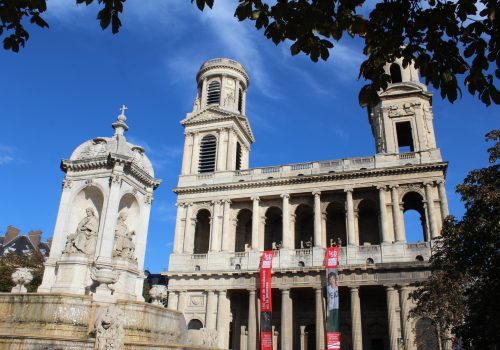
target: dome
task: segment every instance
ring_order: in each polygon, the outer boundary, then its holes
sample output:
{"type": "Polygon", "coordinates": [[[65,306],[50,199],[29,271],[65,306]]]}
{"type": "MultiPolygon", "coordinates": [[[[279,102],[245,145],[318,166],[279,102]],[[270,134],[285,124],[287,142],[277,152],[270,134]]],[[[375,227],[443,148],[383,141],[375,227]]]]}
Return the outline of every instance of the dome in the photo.
{"type": "Polygon", "coordinates": [[[111,137],[98,137],[87,141],[78,146],[73,152],[70,158],[70,161],[78,161],[89,160],[97,158],[106,157],[110,154],[131,158],[133,163],[149,175],[154,178],[154,171],[151,162],[144,152],[144,149],[140,146],[127,142],[125,136],[122,134],[129,128],[125,123],[126,119],[122,109],[122,113],[118,118],[116,122],[112,124],[115,131],[115,135],[111,137]]]}

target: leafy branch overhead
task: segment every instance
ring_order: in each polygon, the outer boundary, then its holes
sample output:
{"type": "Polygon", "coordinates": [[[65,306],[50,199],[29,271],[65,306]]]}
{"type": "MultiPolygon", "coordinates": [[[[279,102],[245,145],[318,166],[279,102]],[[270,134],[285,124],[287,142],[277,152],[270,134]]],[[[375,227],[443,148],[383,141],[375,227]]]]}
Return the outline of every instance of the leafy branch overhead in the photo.
{"type": "MultiPolygon", "coordinates": [[[[369,81],[360,91],[359,100],[363,106],[377,101],[377,92],[386,88],[391,79],[383,70],[384,64],[402,56],[404,65],[413,64],[418,68],[425,82],[440,91],[441,97],[453,102],[462,94],[458,81],[461,76],[469,93],[477,96],[484,105],[500,104],[500,93],[497,87],[500,76],[500,5],[498,0],[381,0],[374,3],[362,0],[254,0],[240,0],[234,14],[240,21],[249,20],[254,22],[257,29],[262,29],[265,36],[277,45],[286,41],[291,43],[291,55],[302,53],[309,56],[312,61],[328,60],[335,44],[345,35],[360,38],[364,41],[363,53],[367,56],[360,68],[359,77],[369,81]]],[[[44,28],[49,26],[40,16],[46,9],[46,0],[0,0],[0,36],[5,35],[3,48],[17,52],[30,36],[23,26],[22,18],[29,18],[32,23],[44,28]]],[[[119,16],[123,11],[124,0],[75,0],[79,4],[99,3],[100,9],[97,17],[103,30],[111,26],[113,34],[119,31],[121,24],[119,16]]],[[[191,0],[201,10],[214,7],[214,0],[191,0]]]]}

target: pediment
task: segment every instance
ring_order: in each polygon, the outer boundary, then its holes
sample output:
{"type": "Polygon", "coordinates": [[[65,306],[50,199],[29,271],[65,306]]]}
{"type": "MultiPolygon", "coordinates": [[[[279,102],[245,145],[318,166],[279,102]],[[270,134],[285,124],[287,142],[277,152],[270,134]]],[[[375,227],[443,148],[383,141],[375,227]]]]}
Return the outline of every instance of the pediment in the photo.
{"type": "Polygon", "coordinates": [[[379,93],[380,98],[381,97],[386,97],[392,95],[396,95],[414,93],[427,93],[426,89],[422,86],[420,84],[412,83],[400,83],[398,84],[391,84],[386,90],[379,93]]]}

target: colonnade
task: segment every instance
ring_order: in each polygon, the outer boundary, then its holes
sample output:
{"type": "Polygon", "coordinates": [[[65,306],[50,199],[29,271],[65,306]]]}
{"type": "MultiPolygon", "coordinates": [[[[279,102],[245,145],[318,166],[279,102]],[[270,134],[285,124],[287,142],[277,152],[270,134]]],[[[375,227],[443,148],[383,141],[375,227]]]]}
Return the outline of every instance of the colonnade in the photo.
{"type": "MultiPolygon", "coordinates": [[[[173,251],[177,254],[184,253],[193,253],[197,219],[196,214],[204,208],[210,212],[210,242],[209,247],[211,252],[227,252],[234,251],[235,222],[236,209],[232,208],[230,198],[208,202],[199,203],[187,202],[177,204],[177,219],[173,251]]],[[[406,241],[403,213],[404,209],[399,185],[384,185],[376,187],[378,191],[378,220],[381,233],[380,240],[383,244],[406,241]],[[388,197],[392,200],[388,204],[388,197]],[[390,216],[388,206],[391,207],[390,216]]],[[[424,192],[422,191],[423,204],[428,231],[428,239],[432,239],[439,235],[441,222],[437,219],[448,216],[448,211],[444,180],[423,183],[424,192]],[[438,187],[437,193],[439,197],[435,198],[434,185],[438,187]],[[440,213],[436,212],[436,202],[439,202],[440,213]]],[[[258,196],[251,197],[252,219],[251,250],[264,250],[263,233],[266,218],[262,203],[265,199],[258,196]]],[[[353,188],[345,188],[345,208],[347,245],[360,245],[360,238],[357,218],[357,212],[354,207],[353,188]]],[[[326,214],[322,209],[322,193],[318,191],[313,191],[314,230],[314,246],[322,248],[328,246],[326,231],[326,214]]],[[[293,216],[290,209],[290,200],[291,194],[281,194],[282,228],[282,248],[289,249],[294,249],[294,231],[291,225],[293,216]]],[[[301,193],[296,195],[305,196],[301,193]]]]}

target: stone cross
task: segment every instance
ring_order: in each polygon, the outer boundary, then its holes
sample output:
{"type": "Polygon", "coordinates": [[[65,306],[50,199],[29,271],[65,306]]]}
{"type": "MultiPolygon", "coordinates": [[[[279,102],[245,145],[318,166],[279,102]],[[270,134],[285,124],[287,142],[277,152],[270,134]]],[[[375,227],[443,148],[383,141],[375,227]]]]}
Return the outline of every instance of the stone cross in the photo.
{"type": "Polygon", "coordinates": [[[120,109],[121,115],[123,116],[126,114],[124,114],[125,112],[128,108],[123,104],[120,109]]]}

